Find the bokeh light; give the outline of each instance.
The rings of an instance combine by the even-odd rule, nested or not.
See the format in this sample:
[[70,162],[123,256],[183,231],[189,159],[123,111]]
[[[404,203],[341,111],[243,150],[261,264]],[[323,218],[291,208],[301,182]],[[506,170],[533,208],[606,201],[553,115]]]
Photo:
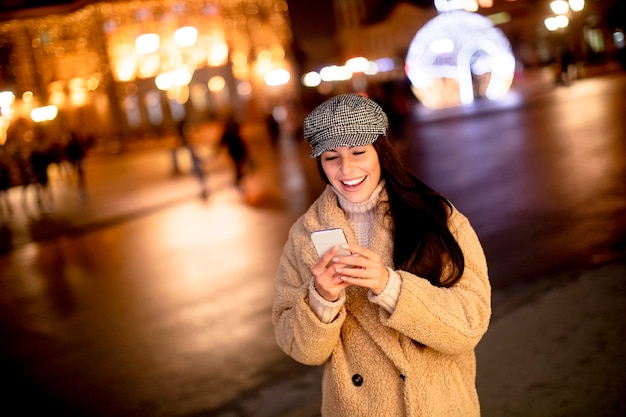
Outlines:
[[491,20],[481,15],[460,10],[441,13],[432,19],[418,31],[411,43],[406,58],[405,71],[412,85],[414,94],[428,108],[442,108],[472,103],[476,95],[496,99],[507,93],[513,81],[515,62],[510,43],[502,31],[494,26]]

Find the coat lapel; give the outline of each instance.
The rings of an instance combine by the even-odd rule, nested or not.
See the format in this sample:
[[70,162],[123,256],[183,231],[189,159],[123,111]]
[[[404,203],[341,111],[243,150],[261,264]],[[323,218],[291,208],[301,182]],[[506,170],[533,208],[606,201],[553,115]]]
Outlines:
[[[368,300],[368,289],[354,286],[347,289],[346,309],[360,324],[364,330],[384,353],[398,368],[404,369],[408,368],[408,361],[402,353],[400,334],[395,330],[380,323],[388,313],[379,306]],[[379,254],[382,258],[385,265],[393,269],[393,244],[390,227],[390,222],[384,218],[385,209],[382,207],[373,226],[370,244],[370,249]]]

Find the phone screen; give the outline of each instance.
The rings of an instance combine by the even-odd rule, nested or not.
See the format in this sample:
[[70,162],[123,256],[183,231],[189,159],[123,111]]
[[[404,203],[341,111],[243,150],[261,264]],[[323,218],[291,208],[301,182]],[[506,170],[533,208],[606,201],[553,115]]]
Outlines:
[[[311,237],[317,252],[320,257],[331,248],[335,246],[347,243],[343,229],[335,228],[337,229],[330,229],[311,232]],[[346,256],[351,253],[344,249],[340,249],[338,253],[339,256]]]

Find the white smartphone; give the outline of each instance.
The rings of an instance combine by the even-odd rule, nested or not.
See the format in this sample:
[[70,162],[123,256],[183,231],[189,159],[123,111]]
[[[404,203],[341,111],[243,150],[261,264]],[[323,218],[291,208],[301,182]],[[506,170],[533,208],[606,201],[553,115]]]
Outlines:
[[[346,237],[342,229],[337,228],[335,229],[330,229],[315,231],[311,233],[311,237],[317,252],[320,257],[331,248],[334,246],[341,245],[347,243]],[[350,252],[344,249],[340,249],[337,255],[342,256],[350,255]]]

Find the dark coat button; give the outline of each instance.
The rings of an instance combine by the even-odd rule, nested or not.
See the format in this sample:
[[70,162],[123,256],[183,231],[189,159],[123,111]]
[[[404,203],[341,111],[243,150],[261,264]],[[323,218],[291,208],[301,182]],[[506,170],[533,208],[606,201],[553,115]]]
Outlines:
[[355,386],[360,387],[363,383],[364,382],[363,377],[359,374],[354,374],[352,377],[352,381]]
[[400,374],[400,378],[404,381],[406,378],[407,377],[403,374]]

